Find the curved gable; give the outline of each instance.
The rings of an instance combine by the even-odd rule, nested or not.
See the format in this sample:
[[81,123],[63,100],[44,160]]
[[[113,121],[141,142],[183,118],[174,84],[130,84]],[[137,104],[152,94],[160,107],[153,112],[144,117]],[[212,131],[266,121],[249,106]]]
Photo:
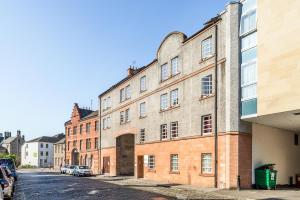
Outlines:
[[164,38],[159,47],[157,51],[157,59],[161,58],[168,57],[168,55],[172,52],[174,52],[174,50],[179,49],[184,41],[187,37],[184,33],[176,31],[170,33]]

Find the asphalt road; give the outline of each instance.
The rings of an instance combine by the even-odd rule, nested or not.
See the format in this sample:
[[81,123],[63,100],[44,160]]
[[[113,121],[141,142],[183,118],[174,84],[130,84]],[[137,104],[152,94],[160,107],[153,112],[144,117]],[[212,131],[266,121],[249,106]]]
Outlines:
[[86,200],[98,200],[102,199],[109,200],[152,200],[162,200],[173,199],[168,197],[162,196],[158,194],[152,193],[112,184],[103,182],[103,181],[81,177],[76,177],[64,175],[61,175],[57,173],[35,172],[28,172],[26,173],[21,173],[16,184],[16,189],[15,194],[13,199],[16,200]]

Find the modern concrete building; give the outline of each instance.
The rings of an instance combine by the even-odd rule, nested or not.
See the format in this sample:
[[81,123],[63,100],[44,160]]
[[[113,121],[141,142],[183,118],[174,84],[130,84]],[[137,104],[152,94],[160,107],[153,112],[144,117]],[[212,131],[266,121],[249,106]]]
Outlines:
[[22,149],[21,165],[29,165],[37,167],[53,167],[54,165],[54,154],[53,145],[60,140],[65,137],[63,133],[62,134],[58,134],[51,137],[47,136],[43,136],[26,142],[23,144]]
[[201,30],[189,37],[180,32],[172,32],[163,39],[152,62],[143,67],[135,68],[130,67],[126,77],[103,93],[99,95],[100,106],[99,111],[101,122],[101,167],[102,173],[113,175],[134,175],[141,178],[177,183],[199,185],[203,187],[210,187],[231,188],[237,186],[237,176],[241,175],[241,187],[251,187],[251,124],[240,120],[239,108],[240,104],[239,92],[240,88],[240,69],[239,58],[240,54],[239,41],[239,26],[241,3],[231,3],[226,6],[225,10],[216,17],[207,22]]
[[53,147],[54,145],[54,169],[55,169],[59,170],[61,166],[65,164],[65,138],[62,139],[54,144]]
[[[300,148],[299,144],[300,122],[300,90],[298,89],[300,81],[300,40],[299,36],[300,26],[299,20],[300,14],[299,9],[300,5],[300,1],[289,0],[285,1],[257,0],[246,0],[242,2],[240,31],[241,47],[241,116],[242,120],[251,123],[252,141],[252,171],[261,164],[272,163],[276,164],[275,167],[278,171],[278,179],[277,183],[282,185],[295,183],[295,176],[300,173]],[[254,173],[252,173],[253,177],[252,183],[255,183],[254,178]]]
[[99,130],[99,126],[98,111],[93,111],[89,109],[79,108],[78,104],[74,104],[73,110],[72,112],[71,119],[65,123],[66,139],[66,164],[79,165],[86,165],[92,168],[94,174],[99,174],[100,170],[99,163],[99,156],[100,152],[99,145],[99,139],[100,135]]

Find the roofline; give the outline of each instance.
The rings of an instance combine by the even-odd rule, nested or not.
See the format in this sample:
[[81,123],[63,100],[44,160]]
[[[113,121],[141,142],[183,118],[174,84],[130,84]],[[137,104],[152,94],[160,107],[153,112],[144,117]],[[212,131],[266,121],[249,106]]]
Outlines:
[[[99,112],[97,109],[96,111],[92,111],[94,112],[92,113],[97,112],[97,115],[92,116],[88,116],[83,118],[79,120],[80,122],[88,120],[93,118],[97,118],[99,116]],[[69,120],[63,124],[66,126],[72,124],[71,120]]]
[[[162,45],[163,42],[171,35],[175,33],[180,34],[178,33],[182,34],[184,39],[182,43],[184,44],[188,42],[199,34],[212,27],[217,23],[222,20],[221,15],[218,14],[216,17],[212,18],[203,25],[205,26],[189,37],[187,37],[184,33],[177,31],[170,32],[167,36],[165,36],[160,45],[158,49],[159,50]],[[129,77],[127,77],[117,83],[109,88],[109,89],[105,91],[98,96],[98,98],[100,98],[109,92],[116,88],[120,85],[136,76],[145,70],[151,65],[156,62],[157,62],[157,58],[147,65],[143,67],[145,68],[139,71],[135,74]]]
[[145,70],[151,65],[156,62],[157,62],[157,59],[154,59],[154,60],[145,66],[144,66],[140,68],[145,68],[139,71],[135,74],[129,77],[127,77],[117,83],[109,88],[109,89],[105,91],[98,96],[98,98],[100,98],[104,95],[116,88],[123,83],[131,79]]

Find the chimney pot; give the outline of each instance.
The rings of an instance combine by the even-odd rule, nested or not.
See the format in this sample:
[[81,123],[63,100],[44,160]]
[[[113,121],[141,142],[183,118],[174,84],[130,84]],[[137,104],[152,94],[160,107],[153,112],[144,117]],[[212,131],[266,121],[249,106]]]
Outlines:
[[127,71],[128,76],[130,76],[134,75],[134,74],[136,70],[135,71],[134,67],[130,66]]

